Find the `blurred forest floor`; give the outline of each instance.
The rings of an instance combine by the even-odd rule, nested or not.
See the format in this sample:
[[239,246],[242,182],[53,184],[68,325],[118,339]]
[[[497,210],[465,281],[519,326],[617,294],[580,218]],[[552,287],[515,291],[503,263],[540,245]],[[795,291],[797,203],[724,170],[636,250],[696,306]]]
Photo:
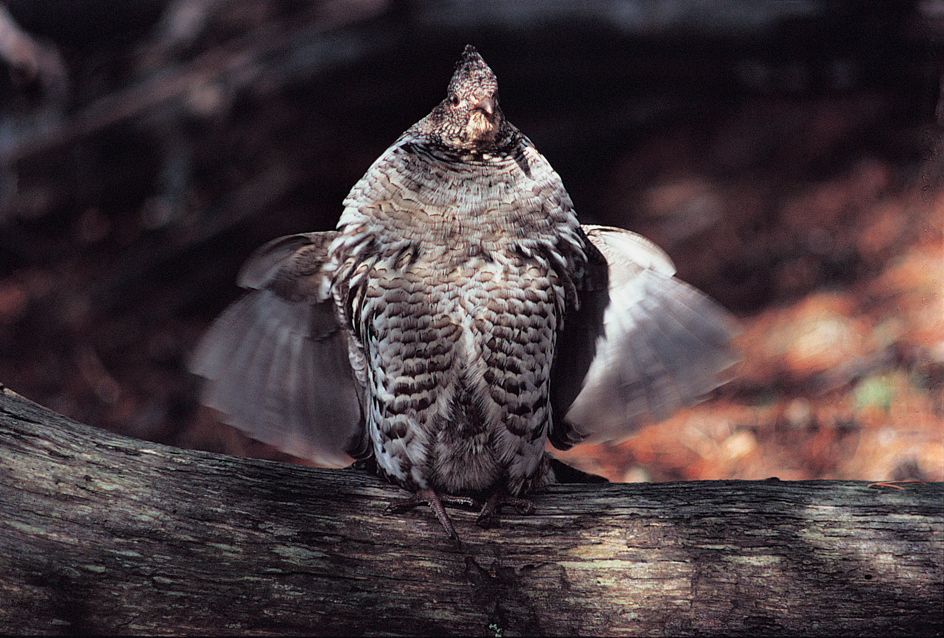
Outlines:
[[941,96],[944,2],[851,3],[847,12],[830,3],[783,3],[812,9],[799,15],[765,15],[772,5],[747,3],[729,14],[674,13],[618,16],[607,2],[580,3],[580,11],[537,2],[516,13],[490,1],[457,9],[451,3],[195,0],[136,2],[9,1],[0,28],[0,381],[26,397],[81,421],[132,436],[174,445],[285,459],[240,435],[197,406],[197,381],[185,372],[185,358],[209,323],[238,293],[234,276],[250,251],[277,235],[332,228],[345,193],[379,153],[442,98],[455,60],[467,42],[475,44],[499,76],[505,115],[530,137],[562,176],[583,221],[628,227],[654,240],[676,260],[680,276],[728,306],[741,320],[743,361],[734,380],[697,407],[645,427],[620,444],[584,445],[558,456],[616,481],[743,478],[909,480],[944,481],[944,152]]

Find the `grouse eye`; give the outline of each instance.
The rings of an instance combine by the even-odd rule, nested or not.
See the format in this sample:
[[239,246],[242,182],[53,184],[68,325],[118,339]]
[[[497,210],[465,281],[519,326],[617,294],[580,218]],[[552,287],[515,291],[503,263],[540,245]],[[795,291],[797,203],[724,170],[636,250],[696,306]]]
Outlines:
[[449,99],[450,104],[454,106],[458,105],[460,101],[457,95],[451,95]]

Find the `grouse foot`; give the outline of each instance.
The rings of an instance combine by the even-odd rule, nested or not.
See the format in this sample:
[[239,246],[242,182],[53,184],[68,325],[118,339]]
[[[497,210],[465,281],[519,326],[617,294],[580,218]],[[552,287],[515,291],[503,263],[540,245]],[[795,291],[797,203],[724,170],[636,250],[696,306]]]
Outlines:
[[459,543],[459,537],[448,515],[445,510],[444,503],[453,506],[471,508],[477,505],[473,498],[448,495],[439,496],[432,488],[420,489],[410,497],[395,500],[388,505],[385,512],[401,513],[420,505],[429,505],[449,537]]
[[522,514],[530,514],[534,512],[535,507],[532,501],[523,498],[515,497],[502,490],[496,490],[489,498],[477,518],[476,523],[481,527],[486,529],[492,526],[497,520],[500,509],[503,505],[509,505],[513,506]]

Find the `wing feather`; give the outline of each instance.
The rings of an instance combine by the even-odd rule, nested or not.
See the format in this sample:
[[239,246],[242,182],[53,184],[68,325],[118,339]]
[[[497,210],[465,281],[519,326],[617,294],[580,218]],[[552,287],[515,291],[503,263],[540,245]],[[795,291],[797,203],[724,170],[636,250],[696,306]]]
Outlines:
[[674,277],[675,269],[669,257],[655,245],[638,235],[622,229],[584,225],[585,235],[606,259],[609,279],[608,296],[602,326],[596,337],[595,355],[584,378],[565,381],[582,385],[579,394],[567,408],[565,418],[556,423],[552,439],[557,446],[566,447],[585,439],[608,440],[624,437],[643,424],[663,419],[676,410],[694,403],[711,390],[727,381],[730,367],[739,361],[729,342],[737,332],[735,320],[729,313],[701,292]]
[[272,241],[251,257],[240,274],[240,284],[253,289],[228,309],[209,329],[191,357],[190,370],[205,378],[201,402],[223,414],[225,421],[253,437],[286,452],[324,466],[339,467],[350,464],[352,456],[362,456],[367,450],[359,397],[349,359],[348,331],[339,323],[332,299],[322,297],[328,246],[337,233],[331,232],[289,236]]

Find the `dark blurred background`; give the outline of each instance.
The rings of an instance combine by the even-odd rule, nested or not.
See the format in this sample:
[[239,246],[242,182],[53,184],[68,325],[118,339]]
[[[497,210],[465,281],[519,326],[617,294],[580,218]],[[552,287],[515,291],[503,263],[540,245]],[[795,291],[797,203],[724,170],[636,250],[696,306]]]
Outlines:
[[91,425],[171,445],[285,458],[219,424],[197,404],[197,382],[185,372],[186,356],[210,321],[237,295],[236,270],[253,249],[279,234],[333,228],[346,192],[385,148],[440,101],[463,45],[473,43],[499,76],[503,110],[559,171],[584,222],[616,225],[643,233],[668,251],[684,279],[712,295],[742,318],[744,360],[736,379],[699,406],[639,431],[623,443],[580,447],[567,453],[567,461],[615,480],[856,478],[878,480],[944,480],[944,147],[941,140],[944,0],[915,2],[746,1],[428,2],[369,0],[11,0],[0,4],[0,382],[33,400]]

